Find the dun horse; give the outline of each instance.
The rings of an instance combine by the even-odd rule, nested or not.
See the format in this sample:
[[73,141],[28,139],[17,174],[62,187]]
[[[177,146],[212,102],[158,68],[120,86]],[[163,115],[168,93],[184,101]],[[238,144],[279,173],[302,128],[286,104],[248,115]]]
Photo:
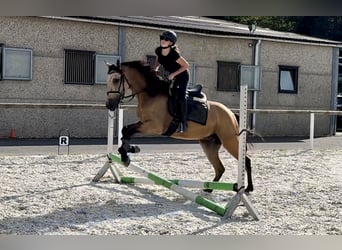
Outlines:
[[[221,145],[234,157],[238,160],[239,142],[239,127],[237,119],[234,113],[221,103],[207,100],[199,104],[201,107],[205,106],[205,110],[196,108],[187,108],[194,111],[192,115],[196,117],[196,113],[200,113],[205,114],[205,119],[200,119],[202,123],[188,119],[188,127],[186,131],[182,133],[175,132],[175,120],[170,111],[169,91],[170,83],[161,79],[149,66],[139,61],[133,61],[120,64],[107,64],[108,68],[107,97],[107,109],[115,110],[124,99],[136,97],[138,102],[137,109],[137,115],[140,121],[125,126],[122,131],[122,145],[119,149],[122,161],[128,164],[130,160],[127,153],[133,153],[139,151],[138,147],[129,145],[129,142],[132,136],[138,133],[149,135],[165,135],[175,138],[185,140],[198,140],[209,161],[213,166],[215,170],[215,177],[212,181],[219,181],[225,169],[219,157],[219,150]],[[246,169],[248,185],[245,191],[248,192],[253,191],[252,177],[251,172],[251,160],[246,156]],[[204,93],[193,93],[197,90],[188,90],[189,96],[198,96],[205,97]],[[209,192],[213,190],[205,190]]]

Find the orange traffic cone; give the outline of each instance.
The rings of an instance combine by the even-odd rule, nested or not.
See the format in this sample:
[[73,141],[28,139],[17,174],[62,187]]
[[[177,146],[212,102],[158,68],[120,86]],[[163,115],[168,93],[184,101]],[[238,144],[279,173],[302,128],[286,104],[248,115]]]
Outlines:
[[14,139],[16,138],[16,133],[15,129],[12,128],[10,132],[10,134],[9,138]]

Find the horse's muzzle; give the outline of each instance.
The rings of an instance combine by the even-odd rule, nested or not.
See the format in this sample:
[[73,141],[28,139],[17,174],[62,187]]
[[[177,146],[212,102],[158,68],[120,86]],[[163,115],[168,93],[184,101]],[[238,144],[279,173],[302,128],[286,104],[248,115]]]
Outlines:
[[107,109],[112,110],[110,111],[114,111],[118,108],[120,101],[120,99],[119,98],[111,99],[108,98],[106,104]]

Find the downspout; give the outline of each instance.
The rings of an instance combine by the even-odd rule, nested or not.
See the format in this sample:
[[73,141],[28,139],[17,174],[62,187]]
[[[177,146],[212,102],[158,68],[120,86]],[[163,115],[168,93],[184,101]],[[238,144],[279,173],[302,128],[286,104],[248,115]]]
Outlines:
[[121,62],[125,62],[126,56],[126,27],[119,25],[118,32],[118,55],[120,56],[121,60]]
[[[337,98],[338,85],[339,57],[339,52],[340,48],[333,48],[332,63],[332,71],[331,90],[331,98],[330,109],[332,110],[336,110],[337,108],[337,102],[336,104]],[[330,121],[329,132],[331,136],[336,134],[336,118],[338,118],[334,115],[330,115]]]
[[[125,62],[126,58],[126,27],[119,24],[118,29],[118,46],[117,44],[118,49],[117,53],[120,58],[120,63]],[[117,119],[116,129],[115,134],[117,135],[118,147],[120,147],[122,142],[121,142],[120,138],[122,137],[121,129],[123,125],[123,109],[120,108],[116,110],[116,114],[115,116]]]
[[[259,66],[260,64],[260,47],[261,41],[260,39],[256,41],[254,41],[254,64],[255,66]],[[253,97],[252,104],[252,108],[255,109],[257,108],[257,92],[259,91],[253,91]],[[256,113],[252,113],[252,129],[255,129],[256,123]],[[255,81],[258,81],[257,76],[255,76]]]

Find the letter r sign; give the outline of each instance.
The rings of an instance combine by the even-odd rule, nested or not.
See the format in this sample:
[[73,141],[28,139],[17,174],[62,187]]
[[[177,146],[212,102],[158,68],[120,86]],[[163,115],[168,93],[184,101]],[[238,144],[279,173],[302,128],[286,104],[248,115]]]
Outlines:
[[59,139],[59,145],[62,146],[68,146],[69,144],[69,137],[67,136],[60,136]]

